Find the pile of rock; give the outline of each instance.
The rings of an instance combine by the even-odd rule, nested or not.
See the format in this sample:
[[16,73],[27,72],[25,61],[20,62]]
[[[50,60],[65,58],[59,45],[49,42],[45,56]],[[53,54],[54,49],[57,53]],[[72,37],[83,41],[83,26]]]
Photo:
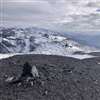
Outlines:
[[40,80],[39,74],[38,70],[35,65],[31,66],[27,61],[23,66],[23,70],[21,75],[19,76],[21,77],[15,78],[14,76],[10,77],[7,77],[5,81],[8,82],[8,83],[13,85],[16,84],[19,86],[21,85],[25,85],[28,84],[29,85],[30,84],[32,86],[37,83],[41,84],[42,82]]

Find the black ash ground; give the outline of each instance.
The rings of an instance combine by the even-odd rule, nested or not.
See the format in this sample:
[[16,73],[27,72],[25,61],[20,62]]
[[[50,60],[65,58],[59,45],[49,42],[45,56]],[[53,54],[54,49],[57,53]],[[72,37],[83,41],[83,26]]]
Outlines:
[[[21,56],[16,56],[9,58],[1,60],[0,61],[0,100],[100,100],[100,57],[91,58],[82,60],[80,60],[68,57],[57,56],[37,55],[19,55]],[[16,78],[20,77],[21,73],[22,73],[23,67],[22,67],[25,62],[29,62],[31,66],[32,65],[35,65],[39,73],[39,77],[40,76],[33,84],[27,84],[25,83],[24,85],[16,84],[10,85],[8,82],[4,81],[8,78],[16,79]]]

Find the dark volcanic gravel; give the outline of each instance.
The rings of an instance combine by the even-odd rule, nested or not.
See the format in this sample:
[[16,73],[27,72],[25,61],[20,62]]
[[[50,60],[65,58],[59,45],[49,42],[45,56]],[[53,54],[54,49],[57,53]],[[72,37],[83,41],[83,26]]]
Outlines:
[[[100,57],[82,60],[75,59],[73,58],[57,56],[36,55],[35,55],[23,55],[19,56],[15,56],[7,59],[0,60],[0,100],[100,100]],[[11,85],[6,82],[6,77],[12,77],[16,78],[20,76],[22,72],[22,65],[27,61],[32,65],[36,65],[37,68],[39,72],[40,77],[39,81],[43,84],[36,83],[32,86],[28,84],[29,85],[22,85],[18,86],[18,84],[16,85]]]

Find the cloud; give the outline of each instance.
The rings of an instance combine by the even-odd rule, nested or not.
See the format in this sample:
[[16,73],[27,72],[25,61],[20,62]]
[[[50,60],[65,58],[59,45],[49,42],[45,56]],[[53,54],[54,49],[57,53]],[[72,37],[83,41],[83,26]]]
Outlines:
[[1,22],[1,24],[5,26],[21,25],[25,26],[32,25],[34,26],[35,25],[39,27],[49,28],[53,30],[62,31],[83,31],[100,31],[100,13],[98,10],[100,7],[100,0],[63,0],[3,0],[3,1],[1,0],[2,8],[0,11],[1,12],[0,16],[1,15],[0,19],[2,19]]

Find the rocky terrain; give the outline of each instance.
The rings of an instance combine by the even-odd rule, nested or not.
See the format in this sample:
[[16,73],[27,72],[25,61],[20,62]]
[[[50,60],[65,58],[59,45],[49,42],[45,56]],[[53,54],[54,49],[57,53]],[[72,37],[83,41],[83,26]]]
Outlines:
[[[85,59],[81,60],[69,57],[65,57],[52,55],[53,56],[47,55],[40,55],[29,54],[25,55],[18,55],[8,58],[0,60],[0,100],[100,100],[100,57],[97,57]],[[31,65],[35,65],[38,70],[40,78],[39,79],[38,78],[39,82],[38,81],[33,84],[23,84],[25,85],[18,84],[14,84],[12,85],[5,81],[9,78],[11,79],[16,78],[20,76],[22,72],[22,66],[25,62],[29,62]],[[40,81],[41,83],[41,84],[39,83]]]

